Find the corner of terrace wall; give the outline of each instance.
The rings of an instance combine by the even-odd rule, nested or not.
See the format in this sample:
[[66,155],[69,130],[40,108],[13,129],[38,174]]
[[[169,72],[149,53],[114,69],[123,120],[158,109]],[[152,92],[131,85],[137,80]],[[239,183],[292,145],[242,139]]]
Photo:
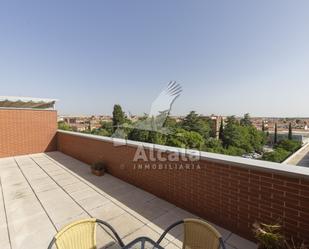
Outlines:
[[7,108],[0,108],[0,157],[5,157],[52,151],[57,150],[57,110],[26,109]]

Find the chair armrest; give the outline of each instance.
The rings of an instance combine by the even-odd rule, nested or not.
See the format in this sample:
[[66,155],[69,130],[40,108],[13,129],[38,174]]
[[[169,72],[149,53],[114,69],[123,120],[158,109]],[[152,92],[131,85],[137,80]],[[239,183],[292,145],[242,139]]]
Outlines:
[[117,240],[117,241],[121,247],[124,247],[124,244],[120,237],[113,227],[111,225],[104,221],[99,219],[96,219],[96,221],[97,223],[105,226],[109,228],[109,230],[111,230],[113,234]]
[[161,242],[169,231],[175,227],[179,225],[184,223],[184,220],[182,220],[177,222],[176,222],[169,226],[162,234],[156,243],[158,244],[162,243]]

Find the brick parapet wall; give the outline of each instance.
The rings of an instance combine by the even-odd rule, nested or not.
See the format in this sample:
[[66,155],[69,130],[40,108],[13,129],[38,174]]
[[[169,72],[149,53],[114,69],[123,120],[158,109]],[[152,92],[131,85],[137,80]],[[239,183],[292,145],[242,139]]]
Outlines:
[[[58,132],[57,138],[58,150],[73,157],[89,164],[101,160],[107,163],[109,173],[160,197],[176,205],[247,238],[252,240],[252,224],[257,221],[268,223],[280,220],[287,237],[292,236],[296,239],[309,241],[309,169],[252,160],[225,156],[202,156],[198,163],[201,169],[187,170],[154,169],[146,170],[134,169],[133,159],[137,149],[136,142],[123,146],[116,146],[107,138],[99,138],[95,136],[64,132]],[[172,152],[164,152],[165,156]]]
[[20,109],[0,109],[0,157],[4,157],[35,153],[56,150],[57,115],[57,112],[53,110],[42,110]]

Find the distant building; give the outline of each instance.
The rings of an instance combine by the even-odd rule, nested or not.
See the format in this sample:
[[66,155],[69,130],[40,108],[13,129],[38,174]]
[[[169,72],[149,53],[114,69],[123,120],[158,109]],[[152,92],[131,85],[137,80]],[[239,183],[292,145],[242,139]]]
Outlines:
[[217,139],[219,138],[219,134],[221,122],[223,121],[223,124],[226,117],[221,116],[217,116],[213,114],[210,117],[209,115],[210,120],[214,121],[213,122],[213,125],[212,130],[213,128],[213,133]]

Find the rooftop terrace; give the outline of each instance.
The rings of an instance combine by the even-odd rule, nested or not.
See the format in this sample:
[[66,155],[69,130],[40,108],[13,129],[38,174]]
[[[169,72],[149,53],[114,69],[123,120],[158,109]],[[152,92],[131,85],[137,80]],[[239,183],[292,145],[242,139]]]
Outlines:
[[[97,177],[91,174],[88,165],[59,152],[52,152],[5,158],[0,159],[0,175],[1,179],[0,186],[0,239],[0,249],[7,249],[24,248],[39,249],[46,248],[53,236],[63,225],[82,218],[95,217],[109,222],[119,233],[125,242],[129,242],[139,236],[146,235],[154,239],[158,239],[160,235],[167,226],[181,219],[196,216],[178,207],[134,186],[107,174],[102,177]],[[227,248],[247,249],[256,248],[255,244],[236,235],[227,230],[213,224],[219,231],[223,235]],[[161,243],[168,249],[181,248],[182,233],[181,229],[176,229]],[[98,243],[102,249],[109,245],[109,248],[118,248],[111,244],[113,240],[102,228],[98,233]]]
[[[45,109],[11,108],[0,108],[0,249],[44,249],[53,236],[63,225],[84,217],[100,218],[112,224],[126,242],[142,235],[156,239],[167,226],[180,219],[198,216],[212,223],[222,234],[228,249],[249,249],[257,247],[254,243],[247,240],[255,241],[252,232],[252,223],[259,222],[271,224],[280,220],[282,231],[287,239],[309,242],[309,168],[195,151],[171,147],[57,130],[57,112],[49,108]],[[163,242],[166,249],[181,248],[181,233],[179,229],[172,232]],[[96,177],[90,173],[89,164],[104,160],[109,174],[102,177]],[[99,235],[101,248],[112,240],[102,229]],[[135,161],[135,154],[142,148],[148,160],[139,159]],[[179,167],[190,162],[198,167],[184,169]],[[189,157],[199,155],[196,161],[191,162]],[[164,168],[158,168],[164,163],[169,166]],[[168,168],[171,164],[175,165],[179,168]]]

